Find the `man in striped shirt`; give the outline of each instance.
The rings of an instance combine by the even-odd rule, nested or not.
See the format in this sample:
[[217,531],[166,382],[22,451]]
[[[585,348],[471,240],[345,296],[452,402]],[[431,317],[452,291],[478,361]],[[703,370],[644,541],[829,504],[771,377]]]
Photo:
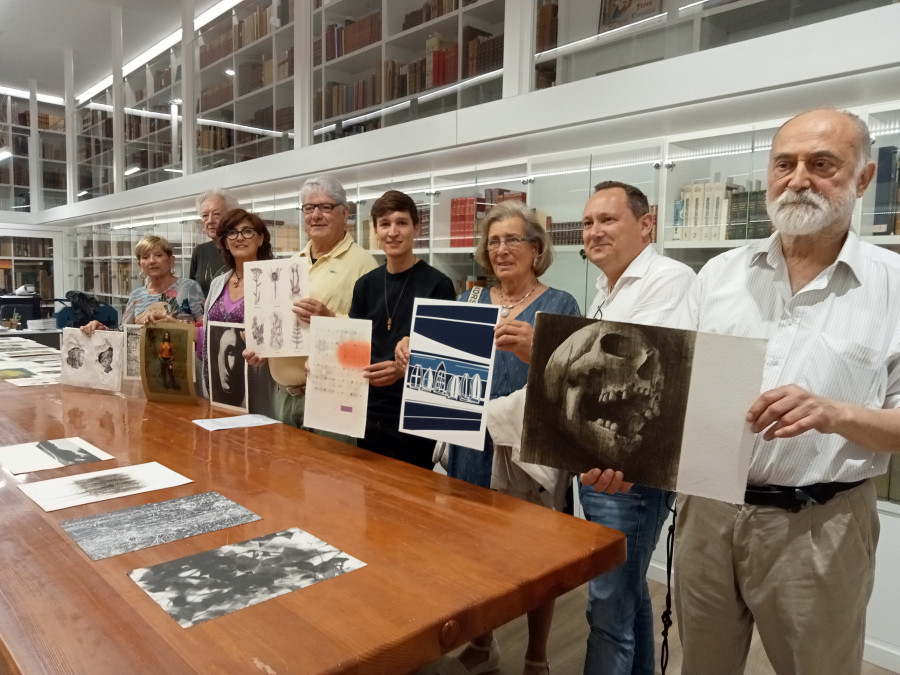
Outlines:
[[762,393],[746,415],[756,436],[744,505],[735,505],[697,497],[680,497],[675,549],[675,589],[685,673],[718,675],[743,672],[754,622],[773,667],[779,674],[859,673],[862,661],[866,607],[873,586],[875,554],[879,528],[873,477],[886,471],[890,454],[900,448],[900,255],[862,242],[850,227],[852,210],[874,176],[868,128],[855,114],[820,108],[787,121],[774,136],[768,169],[767,207],[776,231],[770,238],[717,256],[701,270],[700,330],[768,339]]

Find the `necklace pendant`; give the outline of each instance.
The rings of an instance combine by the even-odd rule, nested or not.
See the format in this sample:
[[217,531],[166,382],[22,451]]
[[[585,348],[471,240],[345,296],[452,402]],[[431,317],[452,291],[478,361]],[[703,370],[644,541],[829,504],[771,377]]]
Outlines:
[[390,331],[391,329],[392,324],[392,320],[389,316],[388,318],[387,323],[387,331]]
[[510,307],[506,305],[502,305],[499,313],[502,318],[505,318],[509,316],[510,312]]

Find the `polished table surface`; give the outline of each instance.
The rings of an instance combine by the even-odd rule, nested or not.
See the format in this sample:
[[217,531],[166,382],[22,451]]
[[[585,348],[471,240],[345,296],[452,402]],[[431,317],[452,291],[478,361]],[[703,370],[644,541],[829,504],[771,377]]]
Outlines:
[[[157,672],[174,673],[404,673],[625,561],[625,539],[619,532],[283,425],[209,432],[192,423],[193,419],[224,416],[199,399],[197,405],[151,403],[138,396],[105,394],[57,386],[19,388],[0,381],[0,445],[78,436],[115,456],[114,460],[14,476],[0,468],[0,672],[93,673]],[[126,572],[289,528],[298,527],[368,564],[363,568],[186,629],[182,628],[129,578]],[[59,528],[59,521],[211,490],[217,491],[260,515],[262,520],[94,562]],[[141,463],[155,460],[195,481],[182,486],[46,513],[15,487],[18,483]]]

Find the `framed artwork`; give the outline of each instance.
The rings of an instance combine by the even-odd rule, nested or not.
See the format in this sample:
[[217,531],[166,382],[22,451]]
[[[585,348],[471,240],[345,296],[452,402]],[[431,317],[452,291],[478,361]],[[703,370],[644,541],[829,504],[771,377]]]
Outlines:
[[602,0],[598,31],[600,33],[625,26],[659,14],[661,7],[661,0]]
[[193,324],[169,322],[152,325],[145,325],[141,333],[140,354],[141,378],[144,392],[147,400],[166,402],[192,402],[195,397],[193,377],[194,369],[193,361],[196,330]]
[[206,346],[207,352],[206,361],[208,369],[210,403],[215,406],[243,413],[248,413],[248,365],[242,354],[246,346],[243,335],[244,327],[242,323],[210,322],[206,325]]
[[120,391],[121,387],[123,348],[123,334],[118,331],[96,331],[89,337],[77,328],[64,328],[62,335],[61,383],[70,385],[115,392]]

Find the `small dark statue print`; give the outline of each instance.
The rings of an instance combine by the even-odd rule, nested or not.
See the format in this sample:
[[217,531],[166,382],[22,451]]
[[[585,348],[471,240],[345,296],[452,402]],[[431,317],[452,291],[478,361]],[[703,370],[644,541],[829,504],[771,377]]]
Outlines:
[[83,367],[84,363],[84,349],[79,345],[68,348],[66,362],[69,367],[75,369],[79,369]]
[[112,345],[99,353],[97,359],[104,373],[108,373],[112,372],[113,352]]

